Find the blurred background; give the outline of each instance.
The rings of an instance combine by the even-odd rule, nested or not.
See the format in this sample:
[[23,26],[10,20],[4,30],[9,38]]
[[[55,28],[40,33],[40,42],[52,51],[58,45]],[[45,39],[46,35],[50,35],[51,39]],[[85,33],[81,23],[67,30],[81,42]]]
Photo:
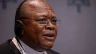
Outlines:
[[[96,54],[96,0],[46,0],[52,7],[54,10],[56,14],[57,18],[61,20],[61,23],[59,27],[58,28],[59,32],[58,30],[58,35],[53,48],[51,48],[58,52],[62,54]],[[9,39],[13,38],[15,36],[14,31],[14,25],[15,13],[16,9],[20,3],[21,2],[24,0],[0,0],[0,44],[4,42]]]

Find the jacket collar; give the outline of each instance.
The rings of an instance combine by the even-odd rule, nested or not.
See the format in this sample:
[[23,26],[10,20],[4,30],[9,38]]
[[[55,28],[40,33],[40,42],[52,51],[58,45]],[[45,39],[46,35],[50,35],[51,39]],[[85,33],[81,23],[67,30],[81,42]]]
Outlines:
[[21,54],[19,50],[17,48],[12,41],[12,40],[7,41],[9,42],[9,46],[11,50],[14,54]]

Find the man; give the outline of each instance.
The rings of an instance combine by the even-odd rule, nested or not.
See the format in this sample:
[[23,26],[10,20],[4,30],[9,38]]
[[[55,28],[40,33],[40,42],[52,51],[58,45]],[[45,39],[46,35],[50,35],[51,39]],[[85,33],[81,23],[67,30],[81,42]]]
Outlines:
[[56,38],[57,32],[57,26],[56,22],[59,20],[57,20],[55,15],[54,12],[50,6],[46,1],[42,0],[26,0],[22,2],[18,8],[16,12],[15,19],[15,31],[16,37],[15,37],[11,40],[9,40],[5,43],[1,45],[0,46],[0,54],[60,54],[56,52],[50,49],[50,47],[51,49],[53,45]]

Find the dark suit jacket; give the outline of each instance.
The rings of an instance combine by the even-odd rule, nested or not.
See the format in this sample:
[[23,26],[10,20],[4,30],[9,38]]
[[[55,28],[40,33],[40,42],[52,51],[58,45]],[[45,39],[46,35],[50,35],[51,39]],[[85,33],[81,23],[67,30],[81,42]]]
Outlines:
[[[22,54],[20,52],[13,43],[12,40],[8,40],[8,41],[0,45],[0,54]],[[50,49],[51,50],[47,50],[47,54],[59,54],[59,53],[54,51]]]

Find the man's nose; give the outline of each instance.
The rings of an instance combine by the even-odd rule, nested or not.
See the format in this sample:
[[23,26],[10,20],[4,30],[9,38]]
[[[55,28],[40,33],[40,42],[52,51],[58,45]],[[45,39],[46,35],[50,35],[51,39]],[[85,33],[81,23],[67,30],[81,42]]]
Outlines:
[[50,22],[48,22],[47,26],[46,24],[46,29],[53,30],[55,29],[55,25]]

